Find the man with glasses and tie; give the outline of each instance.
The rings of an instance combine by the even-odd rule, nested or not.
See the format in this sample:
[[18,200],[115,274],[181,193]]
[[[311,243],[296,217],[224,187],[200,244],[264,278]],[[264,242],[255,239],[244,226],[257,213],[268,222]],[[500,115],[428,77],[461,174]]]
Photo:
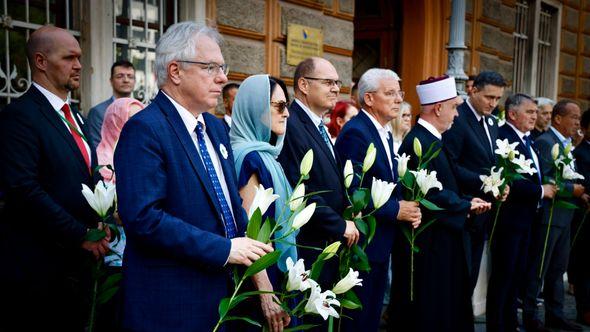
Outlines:
[[[363,106],[358,115],[349,121],[339,134],[335,147],[343,160],[351,160],[354,165],[362,165],[369,144],[374,144],[377,154],[375,163],[365,176],[362,185],[357,179],[353,179],[352,188],[360,186],[370,189],[372,178],[394,183],[398,181],[397,166],[393,149],[393,139],[388,123],[400,115],[400,107],[405,93],[400,89],[399,76],[390,69],[372,68],[363,74],[359,82],[359,102]],[[344,313],[352,317],[352,320],[344,320],[344,329],[351,331],[378,331],[388,274],[389,260],[393,246],[394,233],[398,221],[408,222],[417,227],[421,221],[421,213],[417,202],[402,200],[399,189],[390,198],[375,214],[378,226],[373,241],[365,248],[371,267],[370,272],[361,272],[360,277],[365,285],[355,291],[363,305],[363,309]]]
[[[282,151],[278,158],[291,185],[295,186],[300,176],[299,165],[306,152],[312,148],[314,152],[314,162],[306,186],[306,192],[324,191],[309,200],[316,202],[318,207],[309,223],[302,228],[298,236],[298,244],[322,248],[335,241],[343,241],[344,245],[350,246],[358,241],[359,233],[354,223],[343,219],[342,215],[345,208],[345,196],[341,161],[332,144],[322,119],[323,115],[335,106],[342,83],[333,65],[323,58],[309,58],[299,63],[294,73],[294,92],[295,98],[289,109],[290,117],[287,123],[287,128]],[[337,260],[329,260],[324,268],[319,282],[323,289],[326,287],[331,288],[337,277]],[[320,252],[301,248],[299,252],[307,264],[313,263]]]
[[219,46],[221,35],[212,28],[192,22],[182,22],[170,27],[157,43],[155,70],[160,91],[150,105],[127,122],[121,134],[115,154],[115,164],[120,215],[128,237],[124,265],[123,287],[125,291],[123,329],[133,331],[212,331],[218,319],[218,303],[232,290],[230,274],[232,265],[249,265],[272,250],[271,246],[244,237],[247,222],[238,192],[233,155],[226,131],[221,123],[207,111],[215,106],[225,84],[228,70]]
[[0,331],[35,330],[83,331],[89,309],[84,304],[89,279],[90,265],[85,263],[101,258],[109,250],[107,238],[97,241],[88,241],[84,239],[88,229],[97,226],[97,217],[81,193],[82,183],[93,189],[95,181],[92,170],[96,165],[96,156],[87,139],[88,131],[78,112],[70,104],[69,93],[79,87],[81,68],[81,49],[76,39],[66,30],[46,25],[32,33],[25,47],[33,83],[25,94],[8,105],[0,114],[0,190],[5,192],[6,205],[0,220],[0,257],[3,267],[0,280],[5,287],[0,302],[1,308]]
[[511,186],[511,193],[503,204],[499,214],[491,248],[491,273],[488,286],[486,309],[486,317],[487,331],[516,331],[519,325],[518,321],[516,301],[524,281],[531,228],[541,205],[543,198],[552,199],[557,191],[555,185],[542,183],[542,174],[540,157],[532,142],[531,132],[535,127],[537,116],[537,106],[535,102],[530,96],[523,94],[515,94],[508,97],[505,102],[506,118],[506,125],[499,128],[498,139],[506,139],[511,143],[518,143],[516,150],[528,160],[533,162],[531,167],[535,172],[522,174],[523,178],[513,182]]
[[[457,176],[462,194],[483,198],[489,201],[495,199],[505,199],[509,189],[499,197],[491,197],[482,192],[482,182],[479,176],[483,174],[489,174],[490,169],[495,165],[496,161],[494,150],[496,149],[496,141],[498,134],[498,124],[496,118],[491,115],[502,97],[506,83],[503,77],[499,73],[491,71],[484,71],[475,77],[472,92],[465,102],[458,107],[458,116],[455,120],[453,126],[443,134],[443,141],[448,153],[458,170]],[[469,233],[468,241],[470,249],[467,253],[470,257],[469,267],[470,277],[470,286],[472,293],[475,288],[479,272],[487,229],[491,219],[491,213],[486,213],[479,215],[471,215],[467,222],[466,227]]]

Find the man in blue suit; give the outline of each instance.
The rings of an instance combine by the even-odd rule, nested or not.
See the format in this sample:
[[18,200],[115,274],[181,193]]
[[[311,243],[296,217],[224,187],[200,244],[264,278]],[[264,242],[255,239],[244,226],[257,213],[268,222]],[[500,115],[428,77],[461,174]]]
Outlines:
[[[392,70],[373,68],[363,74],[359,82],[359,100],[363,110],[345,125],[338,137],[335,147],[342,160],[351,160],[353,165],[362,165],[368,146],[373,143],[377,151],[377,157],[372,167],[367,173],[362,184],[354,180],[351,189],[360,185],[365,188],[371,188],[372,178],[394,183],[398,181],[397,166],[393,149],[393,142],[388,123],[397,117],[404,93],[400,88],[399,76]],[[363,310],[357,310],[347,313],[353,320],[344,320],[344,328],[348,331],[378,331],[388,272],[389,259],[393,245],[394,230],[397,220],[409,222],[417,226],[422,219],[418,203],[401,200],[398,189],[385,204],[375,214],[378,226],[372,242],[367,246],[366,251],[371,267],[370,272],[361,272],[360,277],[363,281],[363,286],[355,290],[363,306]]]
[[215,106],[223,85],[227,80],[227,68],[218,45],[221,37],[216,30],[191,22],[183,22],[171,26],[159,41],[156,50],[156,69],[158,84],[161,90],[151,104],[127,123],[122,132],[115,155],[119,209],[127,234],[127,244],[124,263],[124,329],[134,331],[211,331],[218,319],[218,304],[222,298],[228,296],[230,273],[226,267],[230,264],[249,265],[273,249],[268,245],[243,237],[247,221],[239,197],[231,147],[227,134],[221,123],[205,111]]
[[[503,94],[506,83],[503,77],[498,73],[490,71],[484,71],[475,77],[472,92],[464,103],[458,107],[458,116],[455,120],[452,128],[443,134],[443,141],[448,153],[458,170],[457,177],[462,193],[471,196],[483,197],[490,200],[494,198],[481,192],[482,182],[479,177],[482,173],[486,175],[495,164],[495,157],[496,141],[498,133],[497,121],[492,114]],[[473,292],[477,281],[484,245],[486,229],[491,218],[490,213],[479,215],[472,215],[467,222],[469,234],[470,249],[467,253],[470,257],[469,265],[471,287]],[[495,197],[495,199],[505,199],[505,197]]]
[[505,104],[506,116],[506,125],[499,128],[499,139],[506,139],[511,143],[518,143],[516,150],[527,159],[533,161],[532,167],[537,172],[533,174],[522,174],[524,178],[513,182],[511,186],[511,193],[501,207],[491,248],[492,270],[488,286],[486,316],[487,331],[517,331],[518,325],[516,299],[524,278],[529,242],[531,225],[536,217],[543,198],[553,199],[557,188],[551,184],[542,184],[542,175],[540,167],[540,160],[532,142],[531,132],[534,128],[537,116],[537,106],[532,98],[523,94],[516,94],[508,97]]
[[[570,231],[571,223],[575,210],[557,207],[553,209],[553,216],[549,232],[547,247],[541,278],[538,278],[549,221],[551,201],[545,198],[541,215],[533,225],[531,233],[531,242],[527,267],[526,284],[523,314],[525,329],[529,331],[546,331],[538,317],[536,299],[540,292],[542,285],[545,303],[545,327],[571,331],[582,331],[581,327],[567,320],[563,312],[564,298],[563,276],[567,269],[570,250]],[[540,162],[544,177],[554,178],[556,170],[551,153],[553,146],[557,143],[562,153],[576,133],[579,127],[581,111],[577,103],[571,100],[564,99],[559,101],[554,107],[552,113],[551,125],[548,131],[539,136],[534,142],[539,152]],[[570,197],[579,198],[584,194],[584,186],[567,180],[557,194],[560,199],[565,199],[574,204],[575,200]]]

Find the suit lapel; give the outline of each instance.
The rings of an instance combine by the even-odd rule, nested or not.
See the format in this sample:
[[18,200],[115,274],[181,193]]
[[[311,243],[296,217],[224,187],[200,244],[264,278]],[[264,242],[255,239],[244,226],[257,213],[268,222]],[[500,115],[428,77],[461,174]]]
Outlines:
[[[45,96],[33,85],[30,88],[28,93],[30,93],[33,100],[37,102],[40,106],[39,110],[63,138],[76,157],[80,170],[86,174],[88,174],[88,169],[83,156],[71,133],[61,119],[58,114],[53,108]],[[74,115],[74,119],[78,116]]]
[[[390,147],[384,147],[382,143],[381,137],[377,129],[369,117],[365,113],[364,111],[360,111],[357,116],[362,120],[367,128],[369,128],[369,132],[371,136],[371,140],[374,144],[377,150],[377,157],[379,161],[376,163],[383,165],[388,165],[385,167],[389,168],[390,164],[387,155],[386,148],[388,149]],[[388,181],[393,181],[394,173],[393,175],[393,168],[391,171],[391,179],[381,179]],[[393,159],[393,151],[391,151],[392,157]]]
[[203,163],[191,137],[187,131],[183,121],[174,106],[162,92],[159,92],[153,102],[157,103],[164,114],[165,114],[170,125],[180,142],[195,172],[200,180],[216,210],[217,214],[221,218],[222,213],[210,179],[204,167]]
[[[492,153],[490,149],[490,144],[487,137],[485,130],[478,121],[475,115],[468,105],[465,102],[465,107],[463,110],[464,114],[467,119],[467,121],[474,132],[476,137],[478,138],[481,144],[481,148],[483,148],[490,161],[494,161]],[[485,116],[483,121],[486,121]]]
[[297,102],[293,102],[291,107],[299,118],[308,134],[315,140],[317,146],[325,154],[327,158],[335,169],[338,169],[335,158],[335,154],[334,156],[324,141],[320,134],[318,129],[303,109],[299,106]]

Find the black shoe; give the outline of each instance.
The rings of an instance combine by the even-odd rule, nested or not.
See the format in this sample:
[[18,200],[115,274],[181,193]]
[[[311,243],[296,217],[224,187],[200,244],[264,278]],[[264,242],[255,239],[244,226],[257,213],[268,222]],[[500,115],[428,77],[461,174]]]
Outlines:
[[524,322],[524,327],[526,331],[527,332],[549,332],[551,331],[546,328],[545,328],[541,321],[540,321],[536,319],[525,319]]
[[546,320],[546,324],[545,324],[547,327],[561,330],[566,331],[583,331],[583,328],[579,325],[569,321],[563,318],[553,317],[547,317]]

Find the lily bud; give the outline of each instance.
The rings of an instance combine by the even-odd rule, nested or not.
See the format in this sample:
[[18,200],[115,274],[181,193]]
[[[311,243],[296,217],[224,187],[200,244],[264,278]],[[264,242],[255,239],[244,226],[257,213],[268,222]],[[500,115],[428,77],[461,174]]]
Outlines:
[[305,185],[301,182],[295,189],[293,192],[291,196],[291,201],[290,199],[289,206],[291,211],[296,211],[303,203],[304,198],[305,194]]
[[362,170],[365,174],[372,166],[376,158],[376,149],[373,143],[371,143],[368,148],[363,162],[363,166]]
[[508,159],[511,160],[513,160],[516,156],[515,152],[514,151],[510,151],[508,155]]
[[355,271],[351,268],[350,267],[348,274],[336,284],[332,290],[335,294],[341,294],[345,293],[352,288],[356,286],[362,286],[362,279],[358,279],[359,273],[359,272]]
[[564,155],[567,156],[569,155],[572,149],[572,143],[570,143],[572,142],[568,143],[564,149]]
[[309,173],[313,165],[314,154],[312,149],[311,149],[309,150],[308,150],[301,162],[300,167],[300,172],[301,176],[307,176]]
[[354,175],[353,167],[352,164],[351,160],[347,160],[345,164],[344,171],[344,182],[345,188],[349,188],[352,182]]
[[552,147],[551,154],[551,155],[554,161],[558,159],[559,155],[559,143],[557,143]]
[[314,213],[316,207],[316,203],[313,203],[307,206],[294,217],[293,221],[292,228],[296,230],[300,228],[308,222]]
[[322,252],[323,254],[327,254],[327,256],[323,259],[326,260],[327,260],[333,257],[337,252],[341,244],[341,242],[339,241],[335,241],[337,242],[334,242],[325,248]]
[[416,155],[416,156],[420,158],[422,155],[422,147],[420,142],[418,138],[414,138],[413,145],[414,152]]

